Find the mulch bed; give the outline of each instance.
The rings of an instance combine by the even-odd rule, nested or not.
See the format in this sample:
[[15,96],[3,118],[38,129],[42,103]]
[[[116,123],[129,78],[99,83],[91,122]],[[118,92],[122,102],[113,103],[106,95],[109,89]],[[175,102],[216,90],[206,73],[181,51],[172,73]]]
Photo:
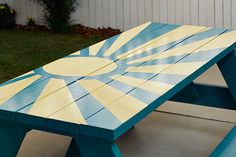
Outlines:
[[[113,29],[109,27],[110,28],[93,28],[85,26],[79,24],[77,25],[73,25],[71,31],[68,33],[73,33],[78,34],[85,38],[88,38],[96,36],[107,38],[108,38],[121,33],[122,32],[118,29]],[[40,25],[16,25],[16,28],[20,30],[31,31],[53,31],[48,28],[48,27]]]

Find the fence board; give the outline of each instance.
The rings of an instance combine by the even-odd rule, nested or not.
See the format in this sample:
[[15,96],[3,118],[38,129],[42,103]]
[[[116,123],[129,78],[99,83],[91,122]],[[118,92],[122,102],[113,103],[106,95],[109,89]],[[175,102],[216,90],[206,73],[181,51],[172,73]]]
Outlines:
[[[130,28],[143,23],[146,21],[152,21],[166,23],[186,24],[201,25],[216,27],[232,28],[236,30],[236,0],[78,0],[79,5],[74,13],[73,13],[71,18],[75,23],[79,23],[87,26],[96,27],[109,27],[118,28],[122,30],[126,30]],[[33,1],[27,0],[0,0],[0,3],[4,3],[6,2],[17,11],[17,15],[16,22],[19,24],[26,24],[26,16],[31,16],[35,19],[37,23],[44,24],[43,15],[43,8],[37,3]]]

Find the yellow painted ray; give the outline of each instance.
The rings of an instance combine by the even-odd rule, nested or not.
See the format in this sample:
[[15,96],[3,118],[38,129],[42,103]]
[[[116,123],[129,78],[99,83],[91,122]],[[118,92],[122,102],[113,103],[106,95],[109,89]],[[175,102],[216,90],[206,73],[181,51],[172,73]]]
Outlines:
[[170,66],[172,64],[162,64],[160,65],[155,65],[145,66],[131,67],[127,68],[127,70],[125,71],[129,72],[133,72],[148,73],[159,73]]
[[146,107],[148,105],[144,103],[133,97],[129,95],[124,95],[123,97],[118,100],[114,102],[110,105],[106,107],[106,108],[122,122],[124,122],[130,119],[131,118]]
[[[91,95],[104,106],[106,106],[113,102],[115,100],[119,98],[124,95],[126,94],[114,88],[109,86],[109,84],[106,84],[100,81],[96,80],[85,80],[81,82],[78,82],[80,85],[88,91],[90,92],[90,96]],[[99,87],[101,88],[96,88]]]
[[[34,73],[35,72],[31,71],[29,72],[28,72],[15,78],[14,79],[22,77],[23,76],[29,75]],[[13,80],[13,79],[12,79],[12,80]]]
[[[43,117],[47,117],[52,114],[70,104],[74,102],[75,101],[72,96],[67,86],[50,95],[46,97],[42,97],[46,92],[47,94],[49,90],[52,91],[49,88],[50,85],[48,84],[42,92],[41,94],[28,113],[29,114],[38,116]],[[62,79],[61,82],[61,86],[66,86],[66,84]]]
[[204,61],[198,61],[200,62],[195,62],[181,63],[175,64],[171,66],[162,72],[162,73],[167,74],[176,74],[189,75],[191,74],[196,70],[208,62]]
[[43,91],[38,99],[40,99],[52,93],[65,86],[66,85],[64,81],[60,79],[51,78],[44,89],[44,91]]
[[[135,87],[143,89],[147,91],[152,92],[158,95],[161,95],[174,86],[166,83],[157,82],[143,79],[131,77],[125,76],[121,76],[121,75],[118,77],[110,77],[113,79],[124,83]],[[144,83],[146,84],[143,84]],[[141,85],[143,86],[140,86]]]
[[[20,80],[16,82],[14,82],[10,84],[5,85],[1,87],[0,88],[0,97],[1,103],[3,103],[8,99],[6,98],[11,98],[9,97],[13,96],[24,89],[25,88],[37,80],[41,77],[40,75],[36,75],[22,80]],[[5,100],[3,102],[2,98],[3,99]]]
[[125,59],[134,55],[140,54],[151,49],[159,47],[183,38],[188,37],[199,32],[200,31],[205,30],[206,27],[198,26],[192,26],[184,25],[169,32],[148,42],[141,45],[140,46],[128,51],[128,52],[122,54],[117,57],[119,59]]
[[80,50],[75,52],[71,55],[80,55]]
[[104,54],[106,56],[110,56],[112,54],[125,44],[132,39],[137,35],[151,24],[151,22],[148,22],[144,24],[134,28],[125,32],[121,34],[118,38],[112,45]]
[[156,74],[162,72],[160,73],[176,74],[180,74],[187,75],[192,71],[190,70],[195,69],[199,67],[200,66],[204,65],[207,62],[203,61],[198,61],[200,62],[194,62],[180,63],[172,64],[154,65],[146,66],[132,67],[128,68],[128,70],[126,71],[133,72],[149,73],[153,73]]
[[59,120],[73,123],[78,124],[86,124],[86,122],[80,110],[79,109],[79,108],[75,102],[70,105],[66,106],[66,107],[50,116],[49,117],[49,118]]
[[196,51],[203,51],[212,50],[216,49],[225,48],[231,45],[236,42],[236,31],[230,31],[232,32],[225,33],[219,36],[218,37],[207,44]]
[[212,37],[195,42],[185,45],[174,48],[160,53],[156,54],[141,58],[134,60],[133,60],[127,63],[130,64],[139,63],[149,61],[160,59],[176,56],[180,55],[189,54],[193,52],[205,44],[217,37],[218,36],[213,36],[215,37]]
[[96,55],[102,47],[106,41],[105,39],[104,41],[102,41],[96,44],[89,47],[89,54],[92,55]]
[[10,96],[6,97],[0,100],[0,105],[7,101],[9,98],[10,100]]

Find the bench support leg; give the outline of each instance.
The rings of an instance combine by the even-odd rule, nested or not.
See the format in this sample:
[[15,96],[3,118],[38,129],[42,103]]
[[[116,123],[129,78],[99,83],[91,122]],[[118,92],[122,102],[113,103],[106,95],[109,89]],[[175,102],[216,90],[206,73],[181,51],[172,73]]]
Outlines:
[[[72,141],[69,150],[68,148],[67,156],[65,157],[96,157],[94,156],[101,157],[122,157],[122,156],[118,147],[114,141],[104,141],[100,139],[82,138],[78,138],[76,139],[72,139]],[[71,153],[74,149],[75,153]],[[69,156],[70,155],[72,156]]]
[[66,156],[67,157],[82,157],[82,156],[77,145],[76,140],[77,139],[72,138],[71,142],[67,151]]
[[12,125],[4,124],[1,123],[0,126],[0,152],[1,156],[6,157],[16,157],[16,156],[21,145],[26,134],[29,130],[22,127]]
[[236,51],[234,51],[232,52],[225,57],[220,61],[217,64],[226,82],[231,93],[234,98],[235,102],[236,100],[236,70],[235,71],[236,63]]

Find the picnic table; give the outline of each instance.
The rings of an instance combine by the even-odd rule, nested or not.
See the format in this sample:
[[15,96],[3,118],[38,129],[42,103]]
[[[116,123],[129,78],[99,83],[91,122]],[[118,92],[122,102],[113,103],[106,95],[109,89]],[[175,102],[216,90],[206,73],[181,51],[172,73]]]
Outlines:
[[[148,22],[118,35],[76,52],[72,54],[6,82],[0,85],[0,156],[7,157],[15,157],[27,132],[34,129],[70,136],[72,140],[67,153],[67,157],[77,156],[86,157],[118,157],[122,156],[115,142],[119,137],[133,127],[140,121],[147,116],[159,106],[168,100],[184,102],[228,109],[235,109],[236,91],[236,55],[234,51],[236,47],[236,31],[198,26],[166,24]],[[218,65],[229,88],[193,83],[193,80],[215,64]],[[236,134],[234,128],[211,155],[212,157],[221,156],[231,156],[236,152],[232,145]]]

